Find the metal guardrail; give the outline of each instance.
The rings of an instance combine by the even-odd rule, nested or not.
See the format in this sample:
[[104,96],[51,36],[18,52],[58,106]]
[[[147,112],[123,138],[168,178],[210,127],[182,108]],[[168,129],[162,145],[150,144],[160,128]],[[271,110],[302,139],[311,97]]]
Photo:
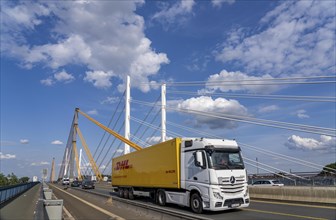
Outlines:
[[41,182],[28,182],[30,183],[26,183],[14,185],[8,186],[0,187],[0,205],[4,204],[5,202],[9,201],[14,198],[31,188],[40,183]]

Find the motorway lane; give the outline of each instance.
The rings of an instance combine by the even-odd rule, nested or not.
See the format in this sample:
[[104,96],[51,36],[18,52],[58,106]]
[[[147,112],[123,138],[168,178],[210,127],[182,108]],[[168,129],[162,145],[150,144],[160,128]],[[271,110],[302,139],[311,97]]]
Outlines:
[[[139,211],[139,209],[125,205],[122,203],[105,198],[88,193],[84,190],[78,190],[69,188],[65,191],[64,188],[65,187],[55,184],[48,185],[53,189],[53,193],[60,199],[64,199],[64,205],[71,214],[75,219],[95,220],[104,219],[146,219],[153,218],[153,215]],[[75,199],[73,196],[79,197]],[[95,208],[91,207],[95,205]],[[80,200],[81,198],[84,202]],[[90,205],[85,204],[89,203]]]
[[[94,208],[71,196],[67,193],[69,193],[73,194],[72,190],[70,189],[64,190],[64,187],[60,186],[56,186],[50,185],[50,188],[53,189],[53,192],[58,199],[63,199],[63,204],[70,213],[75,219],[110,219],[110,216],[101,212]],[[63,190],[58,190],[61,189]]]
[[[270,220],[268,219],[280,220],[311,219],[325,219],[336,220],[336,209],[335,205],[331,206],[320,204],[322,205],[313,205],[300,203],[272,201],[258,200],[252,200],[249,208],[232,210],[217,212],[207,212],[201,216],[209,218],[216,219],[224,219],[228,220],[231,219],[240,220],[238,219],[247,220]],[[97,184],[95,190],[100,193],[111,195],[112,189],[110,185]],[[174,205],[168,205],[167,208],[191,213],[190,209]],[[147,199],[137,199],[145,203],[152,203]]]

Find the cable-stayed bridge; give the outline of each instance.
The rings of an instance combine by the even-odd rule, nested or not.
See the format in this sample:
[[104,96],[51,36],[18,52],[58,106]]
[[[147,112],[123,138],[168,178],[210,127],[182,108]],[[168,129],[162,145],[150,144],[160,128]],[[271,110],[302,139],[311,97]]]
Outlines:
[[[220,85],[228,88],[236,86],[286,86],[294,84],[299,85],[321,85],[335,87],[335,76],[320,76],[318,77],[293,77],[289,78],[256,80],[250,79],[242,81],[190,82],[168,82],[153,86],[161,86],[161,94],[156,97],[151,97],[145,100],[139,100],[131,98],[130,79],[128,78],[125,91],[115,104],[114,110],[109,121],[105,123],[101,123],[80,109],[75,109],[74,115],[58,176],[54,178],[55,168],[53,160],[49,186],[53,191],[55,198],[63,199],[66,209],[62,211],[63,218],[107,219],[111,218],[122,219],[176,218],[189,219],[335,219],[336,184],[335,177],[336,170],[323,164],[278,152],[273,149],[241,141],[238,134],[234,135],[243,152],[243,158],[251,183],[257,179],[279,179],[286,184],[280,187],[250,187],[251,204],[248,208],[231,211],[227,211],[194,215],[187,209],[177,206],[159,207],[152,201],[140,198],[135,201],[119,197],[117,193],[113,191],[110,181],[112,170],[112,159],[175,137],[202,137],[220,139],[230,139],[230,137],[212,131],[187,122],[182,117],[197,117],[199,122],[236,123],[251,126],[247,128],[261,127],[318,135],[327,139],[332,144],[336,136],[336,127],[327,127],[254,117],[240,112],[204,111],[208,108],[192,108],[188,105],[177,103],[176,98],[185,95],[204,97],[218,97],[254,100],[271,100],[288,102],[317,103],[323,103],[327,106],[335,106],[336,100],[335,96],[280,95],[229,93],[231,92],[214,92]],[[95,189],[91,190],[82,190],[75,187],[69,188],[61,185],[63,178],[69,178],[71,182],[76,179],[80,181],[91,178],[97,181]],[[103,135],[94,141],[87,141],[88,131],[82,124],[88,125],[87,122],[92,122]],[[276,161],[283,161],[293,168],[302,167],[311,172],[294,172],[277,165]],[[207,90],[190,91],[184,91],[176,88],[190,88],[207,83]],[[173,120],[168,116],[172,112],[179,112],[178,118],[183,120]],[[147,112],[141,117],[131,114],[139,110]],[[265,158],[271,158],[275,163],[267,163]],[[167,99],[167,95],[178,95],[171,99]],[[188,101],[200,101],[195,98]],[[204,98],[202,105],[207,105]],[[94,145],[87,144],[93,142],[98,143]]]

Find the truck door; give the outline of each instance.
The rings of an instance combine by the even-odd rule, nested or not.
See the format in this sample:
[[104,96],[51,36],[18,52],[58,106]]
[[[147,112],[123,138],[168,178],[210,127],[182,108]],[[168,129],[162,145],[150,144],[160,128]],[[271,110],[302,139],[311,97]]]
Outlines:
[[199,184],[203,185],[204,184],[208,185],[210,183],[208,169],[207,170],[207,165],[206,156],[204,151],[198,151],[194,152],[190,152],[187,157],[186,160],[187,163],[186,182],[190,182],[188,183],[193,184],[199,185]]

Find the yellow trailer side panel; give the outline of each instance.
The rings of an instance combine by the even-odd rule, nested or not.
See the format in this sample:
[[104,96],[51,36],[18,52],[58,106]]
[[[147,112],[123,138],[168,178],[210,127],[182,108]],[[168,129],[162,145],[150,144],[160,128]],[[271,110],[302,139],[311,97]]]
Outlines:
[[171,140],[139,150],[113,159],[112,164],[112,186],[152,187],[161,188],[180,188],[180,148],[181,138],[176,138]]

